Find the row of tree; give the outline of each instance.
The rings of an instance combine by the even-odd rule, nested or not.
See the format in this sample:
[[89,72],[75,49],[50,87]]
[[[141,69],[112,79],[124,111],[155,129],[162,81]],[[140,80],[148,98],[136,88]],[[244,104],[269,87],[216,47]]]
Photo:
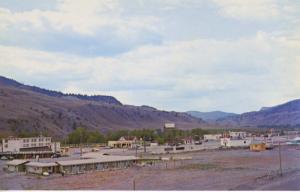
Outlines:
[[85,128],[81,127],[77,127],[74,131],[70,133],[66,139],[66,143],[70,144],[89,143],[105,143],[110,140],[118,140],[121,136],[130,137],[135,137],[144,139],[148,141],[154,141],[160,144],[164,144],[166,142],[174,141],[175,139],[179,139],[191,136],[195,139],[202,139],[204,134],[221,133],[225,130],[218,129],[214,129],[206,130],[199,128],[194,129],[190,130],[182,130],[176,129],[164,132],[159,129],[153,130],[155,129],[124,130],[110,131],[106,134],[103,134],[97,131],[89,131]]
[[102,143],[106,142],[106,138],[100,132],[96,131],[87,131],[85,128],[79,127],[74,130],[74,131],[69,134],[66,140],[67,143],[72,144],[89,143]]

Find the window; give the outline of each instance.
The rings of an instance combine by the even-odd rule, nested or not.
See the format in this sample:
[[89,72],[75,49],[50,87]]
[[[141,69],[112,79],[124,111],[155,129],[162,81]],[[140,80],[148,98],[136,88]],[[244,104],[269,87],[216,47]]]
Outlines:
[[39,138],[39,141],[43,141],[43,138]]
[[31,147],[36,147],[36,144],[31,144]]
[[8,147],[7,143],[6,145],[4,145],[5,148],[9,148]]
[[30,141],[35,142],[36,142],[36,139],[33,139]]

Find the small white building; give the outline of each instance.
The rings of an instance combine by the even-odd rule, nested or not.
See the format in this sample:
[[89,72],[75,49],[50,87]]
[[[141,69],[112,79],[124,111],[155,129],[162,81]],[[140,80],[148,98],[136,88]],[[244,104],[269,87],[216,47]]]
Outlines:
[[230,131],[229,134],[230,137],[233,138],[240,138],[240,139],[248,137],[247,136],[247,132],[236,132]]
[[165,129],[175,129],[176,128],[175,123],[165,123],[164,126]]
[[108,146],[112,148],[132,148],[136,146],[134,145],[139,143],[139,142],[137,138],[136,137],[128,138],[127,139],[124,137],[120,137],[118,141],[108,141]]
[[29,162],[28,160],[24,160],[14,159],[16,160],[9,161],[6,163],[6,167],[7,171],[12,172],[24,172],[25,170],[25,164]]
[[247,138],[241,139],[237,139],[225,138],[221,138],[220,143],[221,141],[221,146],[224,147],[249,147],[252,142],[252,140]]
[[220,134],[204,134],[204,140],[220,140],[220,139],[222,135]]
[[52,143],[51,141],[51,137],[47,137],[39,136],[40,137],[20,138],[14,137],[10,137],[2,139],[2,152],[16,152],[14,153],[20,152],[39,151],[46,151],[59,152],[60,150],[60,143],[58,142]]
[[158,143],[150,143],[150,147],[154,147],[158,146]]
[[58,168],[58,165],[55,163],[54,162],[50,163],[34,162],[30,162],[25,165],[26,167],[26,172],[28,173],[39,174],[43,174],[45,172],[49,173],[53,173],[57,172]]
[[166,123],[165,122],[163,131],[166,132],[171,131],[176,129],[176,127],[175,123]]

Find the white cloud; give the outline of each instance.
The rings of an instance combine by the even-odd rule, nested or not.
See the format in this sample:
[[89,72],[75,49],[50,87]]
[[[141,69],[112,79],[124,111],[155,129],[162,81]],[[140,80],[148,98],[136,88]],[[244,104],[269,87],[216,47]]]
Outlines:
[[214,2],[218,5],[220,9],[220,13],[225,16],[230,17],[237,19],[256,20],[269,20],[281,18],[287,16],[288,13],[295,13],[296,10],[291,3],[287,1],[267,0],[253,0],[249,1],[237,0],[214,0]]
[[[0,47],[0,74],[11,77],[26,83],[67,92],[78,92],[90,94],[103,94],[116,96],[124,103],[141,105],[145,104],[163,109],[174,110],[225,110],[238,112],[256,109],[263,105],[274,105],[300,96],[299,80],[300,66],[299,50],[300,42],[299,30],[295,27],[299,22],[299,15],[296,10],[297,6],[277,1],[215,1],[224,17],[211,20],[206,19],[215,16],[214,10],[200,10],[203,4],[209,7],[208,2],[190,1],[184,5],[179,1],[140,1],[136,3],[131,1],[73,1],[65,0],[59,2],[56,9],[43,11],[38,9],[20,12],[14,12],[5,8],[0,8],[0,33],[3,38],[1,42],[6,42],[5,38],[20,41],[32,32],[41,35],[34,43],[43,44],[46,37],[55,31],[66,36],[70,34],[71,38],[66,41],[58,35],[62,41],[50,46],[63,46],[68,42],[71,48],[74,39],[76,46],[81,47],[80,52],[90,47],[85,47],[85,41],[96,40],[100,37],[100,41],[88,43],[92,48],[96,45],[96,52],[103,49],[97,47],[106,37],[121,47],[122,41],[139,41],[145,37],[145,32],[151,31],[157,34],[163,33],[163,39],[160,44],[156,43],[142,43],[137,46],[130,46],[116,55],[104,57],[100,54],[89,57],[76,51],[64,52],[64,48],[56,52],[48,52],[43,49],[32,47],[25,41],[26,46],[15,44],[3,43]],[[243,22],[228,20],[227,17],[250,21],[254,24],[258,20],[260,24],[253,32],[222,37],[222,33],[231,33],[231,29],[234,25],[242,31]],[[206,31],[220,30],[220,37],[216,38],[212,35],[206,38],[201,37],[201,34],[195,33],[193,37],[187,38],[196,25],[205,22],[209,23],[200,27],[200,31],[205,30],[205,26],[219,26]],[[265,29],[259,29],[262,25],[261,21],[277,20],[283,18],[285,28],[264,25]],[[184,37],[170,40],[167,36],[177,32]],[[189,10],[195,7],[199,8],[199,16],[194,12],[190,15]],[[181,15],[174,17],[168,14],[180,11]],[[196,17],[195,22],[189,23],[191,16]],[[29,32],[24,36],[13,35]],[[172,21],[173,26],[166,27]],[[16,29],[12,35],[10,29]],[[158,6],[160,11],[154,12]],[[187,31],[183,26],[190,27]],[[215,22],[210,25],[210,20]]]
[[139,17],[122,15],[122,8],[118,1],[103,0],[103,1],[92,0],[88,2],[81,0],[71,1],[69,0],[59,1],[59,3],[56,10],[52,11],[43,11],[36,9],[28,11],[12,13],[9,9],[0,8],[0,30],[6,29],[8,27],[16,27],[22,30],[47,30],[50,28],[61,31],[70,29],[75,32],[86,35],[94,35],[100,28],[111,28],[115,29],[117,34],[121,36],[131,35],[135,35],[141,30],[146,30],[153,31],[157,30],[159,20],[154,16],[141,16]]
[[[62,84],[58,89],[69,92],[81,92],[91,94],[110,94],[119,98],[125,103],[141,105],[145,104],[165,109],[176,110],[200,109],[205,110],[220,109],[238,111],[253,110],[255,107],[280,103],[300,95],[299,88],[299,70],[300,60],[296,53],[300,50],[300,45],[291,40],[266,33],[260,32],[255,36],[250,38],[243,38],[236,40],[219,41],[206,39],[200,39],[191,41],[173,42],[166,43],[160,46],[144,46],[116,57],[107,58],[103,57],[89,58],[83,58],[78,56],[43,52],[3,46],[0,47],[1,66],[0,73],[9,76],[13,73],[13,77],[29,84],[29,77],[35,77],[39,79],[50,80],[56,85]],[[245,105],[236,105],[236,102],[245,102]],[[244,109],[245,106],[250,108]]]

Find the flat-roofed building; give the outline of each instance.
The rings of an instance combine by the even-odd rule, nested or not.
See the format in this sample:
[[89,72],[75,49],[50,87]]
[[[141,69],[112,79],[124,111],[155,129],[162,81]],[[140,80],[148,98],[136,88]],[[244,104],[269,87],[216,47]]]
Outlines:
[[164,131],[169,130],[176,129],[176,127],[175,123],[165,123],[164,126]]
[[239,138],[240,139],[248,137],[247,136],[247,132],[238,131],[240,132],[232,131],[230,131],[229,134],[231,138]]
[[242,139],[238,139],[226,138],[221,138],[220,141],[222,147],[249,147],[252,142],[252,140],[250,139],[245,139],[247,138]]
[[100,156],[99,158],[87,159],[72,160],[62,161],[56,161],[59,166],[59,171],[64,174],[77,174],[92,171],[102,171],[107,170],[120,169],[127,168],[133,165],[138,159],[137,157],[131,156],[112,156],[109,155],[105,156]]
[[140,143],[139,142],[136,137],[129,138],[123,137],[119,137],[121,138],[117,141],[108,141],[108,146],[114,148],[133,148],[135,145],[136,144]]
[[14,159],[16,160],[8,161],[6,164],[6,170],[10,172],[24,172],[25,170],[25,164],[29,162],[28,160],[24,160]]
[[220,139],[222,135],[223,134],[204,134],[204,140],[220,140]]
[[60,143],[58,142],[53,142],[51,141],[51,137],[47,137],[39,136],[40,137],[20,138],[14,137],[10,137],[2,139],[2,152],[12,152],[16,153],[21,152],[28,152],[35,151],[33,152],[42,151],[51,151],[55,153],[60,151]]
[[53,173],[57,173],[58,171],[58,165],[56,163],[52,162],[48,163],[38,162],[30,162],[25,165],[26,167],[26,172],[28,173],[39,174],[43,174],[44,172],[51,173],[49,174]]

